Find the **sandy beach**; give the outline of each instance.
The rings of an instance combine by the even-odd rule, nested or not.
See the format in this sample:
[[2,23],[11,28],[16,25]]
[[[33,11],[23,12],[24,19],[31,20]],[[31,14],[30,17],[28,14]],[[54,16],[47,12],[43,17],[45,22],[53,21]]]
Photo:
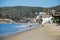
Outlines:
[[[19,33],[15,35],[6,37],[1,39],[0,40],[60,40],[60,35],[51,35],[47,33],[44,29],[46,27],[42,27],[40,26],[36,28],[31,30]],[[51,26],[52,26],[52,25],[51,24]]]

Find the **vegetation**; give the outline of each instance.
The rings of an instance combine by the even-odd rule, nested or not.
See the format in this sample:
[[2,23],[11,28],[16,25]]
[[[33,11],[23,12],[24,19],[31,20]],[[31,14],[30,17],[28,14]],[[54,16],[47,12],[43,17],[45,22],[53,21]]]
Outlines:
[[52,7],[48,9],[55,10],[58,12],[59,11],[60,13],[60,5],[54,7]]
[[[11,17],[12,19],[16,19],[14,18],[19,19],[22,19],[24,17],[33,17],[31,18],[35,17],[35,12],[39,12],[42,11],[43,8],[41,7],[33,7],[21,6],[18,6],[14,7],[0,7],[0,14],[1,14],[7,18]],[[8,17],[8,15],[9,15],[9,16]],[[0,15],[0,17],[1,17],[1,16]],[[17,18],[17,17],[18,17],[19,18]]]
[[1,13],[0,16],[1,19],[3,17]]
[[0,7],[0,18],[10,18],[14,20],[20,20],[21,19],[31,17],[29,18],[33,18],[37,15],[34,13],[38,12],[36,13],[42,12],[43,8],[44,10],[45,8],[47,13],[48,10],[47,9],[51,9],[52,11],[52,9],[58,11],[60,11],[60,4],[59,6],[48,8],[37,7],[33,7],[21,6],[9,7]]

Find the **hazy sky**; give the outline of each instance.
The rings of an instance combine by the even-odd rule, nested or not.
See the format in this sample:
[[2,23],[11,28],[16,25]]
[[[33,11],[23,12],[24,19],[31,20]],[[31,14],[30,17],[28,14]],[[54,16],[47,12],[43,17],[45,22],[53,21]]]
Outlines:
[[0,7],[13,6],[29,6],[42,7],[51,7],[55,6],[60,5],[60,0],[0,0]]

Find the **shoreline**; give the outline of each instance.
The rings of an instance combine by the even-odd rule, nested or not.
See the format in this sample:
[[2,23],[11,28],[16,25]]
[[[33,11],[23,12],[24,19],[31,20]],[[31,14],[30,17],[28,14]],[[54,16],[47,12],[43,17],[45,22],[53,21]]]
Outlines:
[[50,35],[46,33],[44,29],[46,27],[39,27],[41,26],[38,27],[35,29],[23,32],[17,34],[13,36],[14,35],[10,36],[6,37],[7,38],[2,38],[2,40],[60,40],[60,35]]
[[[28,25],[28,27],[21,30],[15,31],[17,32],[12,32],[8,34],[6,34],[0,35],[0,38],[3,38],[8,37],[13,35],[13,36],[20,33],[32,30],[36,28],[37,28],[37,23],[36,25],[32,25],[31,29]],[[24,24],[25,24],[25,23],[24,22]]]

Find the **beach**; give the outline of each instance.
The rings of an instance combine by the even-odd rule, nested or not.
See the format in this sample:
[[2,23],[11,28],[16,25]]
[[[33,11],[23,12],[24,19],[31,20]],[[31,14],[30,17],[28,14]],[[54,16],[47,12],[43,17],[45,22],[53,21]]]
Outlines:
[[[40,27],[38,27],[34,29],[23,32],[19,33],[15,35],[10,36],[3,38],[0,39],[1,40],[60,40],[60,35],[51,35],[46,32],[44,28],[46,27],[38,26]],[[52,26],[52,25],[51,24],[51,26]]]

